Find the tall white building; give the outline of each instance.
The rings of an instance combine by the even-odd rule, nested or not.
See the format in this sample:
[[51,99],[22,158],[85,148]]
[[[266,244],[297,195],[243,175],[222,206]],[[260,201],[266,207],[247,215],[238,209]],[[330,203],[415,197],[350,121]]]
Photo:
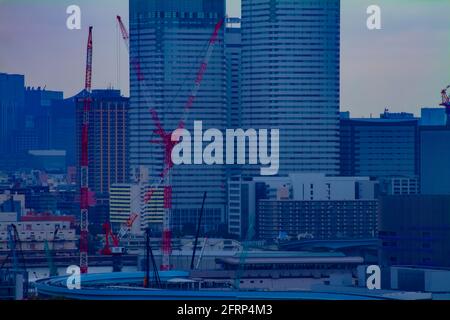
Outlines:
[[[157,129],[149,111],[152,108],[156,110],[166,132],[171,132],[177,128],[179,122],[184,116],[183,110],[193,87],[210,38],[218,21],[225,16],[225,0],[150,0],[146,1],[130,0],[130,59],[138,59],[140,71],[145,80],[140,80],[137,72],[130,72],[131,99],[130,104],[130,165],[132,171],[141,166],[146,166],[149,170],[151,183],[158,180],[163,169],[164,157],[164,147],[150,142],[161,138],[153,132]],[[225,222],[226,176],[224,166],[191,165],[182,165],[173,167],[172,174],[173,198],[172,223],[175,230],[188,223],[196,223],[204,191],[208,192],[205,207],[204,222],[207,229],[216,228],[221,222]],[[227,120],[226,75],[224,48],[224,27],[222,27],[193,105],[185,122],[185,128],[192,133],[194,120],[202,121],[204,128],[225,129]]]
[[[280,166],[279,175],[285,175],[291,172],[320,172],[331,174],[339,174],[339,154],[340,48],[340,0],[242,0],[242,119],[244,128],[280,128]],[[249,166],[246,174],[258,175],[257,170]]]

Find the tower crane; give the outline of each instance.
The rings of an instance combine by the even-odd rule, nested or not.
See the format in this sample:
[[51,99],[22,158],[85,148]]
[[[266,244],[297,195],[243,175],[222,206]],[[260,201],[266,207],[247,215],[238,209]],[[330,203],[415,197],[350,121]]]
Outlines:
[[[119,254],[123,252],[123,248],[119,247],[119,241],[118,237],[112,232],[111,224],[110,226],[109,222],[105,222],[103,225],[103,229],[105,236],[105,243],[104,247],[101,251],[102,256],[103,255],[110,255],[114,253],[115,253]],[[112,247],[110,244],[110,238],[111,240]]]
[[54,262],[54,245],[59,228],[60,227],[56,226],[55,227],[52,239],[52,249],[50,249],[49,244],[47,240],[44,241],[44,247],[49,267],[49,274],[52,278],[52,276],[56,276],[58,275],[57,268]]
[[80,270],[83,274],[88,272],[88,229],[89,225],[88,218],[88,214],[90,193],[88,184],[89,180],[89,168],[88,152],[89,140],[88,136],[89,124],[89,114],[91,103],[91,91],[92,69],[92,58],[93,50],[92,31],[93,27],[91,25],[89,28],[86,57],[85,85],[82,122],[81,139],[80,179]]
[[447,126],[450,126],[450,96],[448,92],[449,88],[450,90],[450,86],[449,84],[446,88],[441,91],[442,102],[440,105],[444,107],[445,107],[447,119]]
[[448,92],[447,94],[447,90],[450,89],[450,85],[441,91],[442,101],[441,106],[450,107],[450,96]]
[[[0,270],[2,270],[6,264],[6,263],[10,257],[11,259],[12,271],[26,271],[25,258],[23,253],[20,239],[18,231],[15,224],[11,224],[7,226],[7,233],[8,247],[9,251],[7,256],[0,267]],[[19,259],[18,254],[20,253],[22,260],[23,265],[23,269],[20,269],[19,264]]]
[[[103,255],[112,255],[113,267],[113,272],[120,272],[122,267],[122,256],[125,252],[125,248],[120,246],[119,245],[119,239],[112,231],[111,225],[108,221],[103,224],[103,228],[105,235],[105,243],[104,248],[99,252]],[[110,238],[111,242],[112,245],[110,245]]]
[[[160,175],[161,180],[156,185],[151,187],[149,191],[150,194],[145,197],[147,201],[149,201],[155,189],[162,185],[164,189],[164,208],[163,227],[162,246],[161,250],[163,255],[161,269],[164,270],[171,270],[170,260],[171,249],[171,234],[170,225],[171,221],[172,201],[171,170],[173,166],[171,158],[171,154],[173,147],[177,144],[171,138],[172,132],[165,130],[155,108],[151,107],[150,110],[153,121],[156,128],[153,132],[159,136],[159,140],[154,140],[150,142],[163,146],[164,150],[164,164],[163,169]],[[193,105],[205,74],[207,70],[208,64],[213,52],[214,47],[217,42],[220,31],[224,23],[223,16],[215,25],[213,33],[209,39],[205,54],[200,64],[194,83],[184,107],[182,116],[176,129],[183,128],[185,125],[186,118]],[[141,71],[139,57],[130,56],[130,61],[135,72],[138,80],[144,84],[144,89],[147,90],[145,78]],[[123,39],[130,54],[129,39],[129,33],[124,25],[120,16],[116,16],[119,24]]]
[[132,226],[138,217],[138,214],[136,213],[131,213],[129,217],[126,222],[122,225],[120,230],[119,231],[118,236],[118,240],[121,241],[126,236],[130,234]]

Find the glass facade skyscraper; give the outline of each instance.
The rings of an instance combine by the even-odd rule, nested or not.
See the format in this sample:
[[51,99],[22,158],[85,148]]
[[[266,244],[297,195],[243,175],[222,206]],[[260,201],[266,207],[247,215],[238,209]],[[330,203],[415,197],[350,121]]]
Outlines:
[[[340,90],[340,0],[242,0],[242,121],[244,128],[280,128],[280,176],[292,172],[320,172],[331,174],[339,174],[339,112]],[[244,172],[251,175],[259,173],[250,166]]]
[[[164,146],[149,142],[161,138],[153,132],[156,128],[149,109],[155,109],[158,114],[165,131],[170,132],[176,129],[179,122],[185,116],[183,109],[196,80],[198,70],[205,55],[209,40],[218,21],[225,16],[225,0],[152,0],[148,1],[130,0],[130,58],[139,61],[139,72],[130,72],[131,101],[130,112],[130,170],[143,166],[147,167],[152,181],[159,180],[159,176],[163,170],[164,158]],[[188,224],[196,223],[202,200],[203,192],[208,192],[204,215],[204,224],[207,229],[216,228],[221,222],[225,222],[226,180],[226,167],[217,165],[178,165],[172,169],[173,200],[172,205],[172,229],[177,230]],[[185,128],[192,133],[194,120],[202,120],[204,128],[225,129],[227,120],[227,82],[224,49],[224,27],[222,27],[193,105],[185,120]]]

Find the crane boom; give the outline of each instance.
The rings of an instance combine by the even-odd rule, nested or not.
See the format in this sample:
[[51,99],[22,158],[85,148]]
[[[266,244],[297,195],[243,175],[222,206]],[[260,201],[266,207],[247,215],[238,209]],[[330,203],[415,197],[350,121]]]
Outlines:
[[116,18],[118,22],[122,36],[123,39],[127,48],[128,53],[129,51],[129,34],[125,26],[122,21],[121,17],[118,15],[117,14]]

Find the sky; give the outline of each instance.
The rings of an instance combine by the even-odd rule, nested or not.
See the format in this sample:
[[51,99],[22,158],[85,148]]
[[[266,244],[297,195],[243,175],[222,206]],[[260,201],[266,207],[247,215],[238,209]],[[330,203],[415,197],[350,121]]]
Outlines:
[[[448,18],[450,10],[450,0],[341,0],[341,111],[350,111],[353,117],[376,117],[386,108],[393,112],[412,112],[419,116],[421,106],[436,107],[440,101],[440,90],[450,83],[450,26]],[[25,74],[27,86],[45,87],[49,90],[61,90],[67,98],[83,88],[87,29],[92,23],[94,30],[93,88],[113,87],[121,89],[124,95],[129,95],[127,52],[120,35],[115,18],[118,13],[128,24],[128,0],[0,0],[0,72]],[[382,30],[368,30],[366,26],[367,7],[373,3],[381,7]],[[66,8],[73,3],[81,7],[81,30],[68,30],[66,26]],[[227,11],[229,16],[240,16],[240,0],[227,0]]]

